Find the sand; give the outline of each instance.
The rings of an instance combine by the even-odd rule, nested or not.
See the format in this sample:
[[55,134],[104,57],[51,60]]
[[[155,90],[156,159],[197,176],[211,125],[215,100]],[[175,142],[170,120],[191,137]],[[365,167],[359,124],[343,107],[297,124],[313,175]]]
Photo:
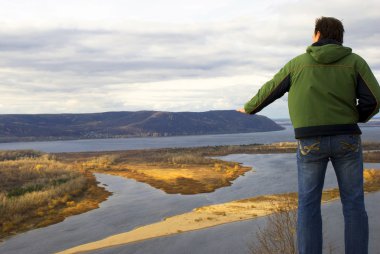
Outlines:
[[77,253],[89,251],[124,244],[135,242],[158,237],[171,235],[194,230],[202,229],[227,223],[250,219],[268,215],[276,211],[282,207],[288,206],[289,201],[294,204],[296,197],[292,194],[283,194],[279,195],[272,195],[260,196],[255,198],[239,200],[221,204],[212,205],[196,208],[190,212],[166,218],[162,221],[133,229],[133,230],[123,233],[111,236],[101,240],[85,244],[69,249],[63,251],[58,253]]

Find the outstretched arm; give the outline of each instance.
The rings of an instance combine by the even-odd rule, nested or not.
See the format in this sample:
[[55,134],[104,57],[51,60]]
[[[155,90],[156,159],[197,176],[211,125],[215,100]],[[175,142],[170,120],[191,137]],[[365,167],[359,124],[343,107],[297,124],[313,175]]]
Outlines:
[[243,106],[245,107],[237,110],[238,111],[244,113],[250,114],[254,114],[260,111],[265,107],[277,99],[283,96],[287,92],[289,91],[291,82],[290,77],[291,79],[290,70],[290,62],[284,66],[271,80],[267,82],[262,86],[254,97]]

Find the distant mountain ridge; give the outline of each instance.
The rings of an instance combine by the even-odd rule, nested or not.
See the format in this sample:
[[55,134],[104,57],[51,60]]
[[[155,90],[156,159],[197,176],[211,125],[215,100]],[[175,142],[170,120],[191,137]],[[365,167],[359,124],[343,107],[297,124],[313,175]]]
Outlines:
[[176,112],[154,111],[145,111],[129,112],[131,111],[76,114],[14,114],[0,115],[0,142],[15,141],[40,140],[77,139],[131,137],[160,136],[196,135],[213,134],[221,134],[272,131],[281,130],[284,128],[265,116],[255,115],[247,115],[231,110],[215,110],[217,111],[197,112]]

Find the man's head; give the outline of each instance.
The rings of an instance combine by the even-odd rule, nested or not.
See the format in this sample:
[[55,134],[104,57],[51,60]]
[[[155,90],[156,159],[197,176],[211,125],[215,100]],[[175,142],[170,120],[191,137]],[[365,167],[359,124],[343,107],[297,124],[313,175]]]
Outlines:
[[314,42],[315,42],[322,39],[332,39],[338,41],[339,43],[343,43],[343,37],[344,29],[343,25],[341,21],[335,18],[331,17],[322,17],[316,19],[315,26],[314,34],[313,38]]

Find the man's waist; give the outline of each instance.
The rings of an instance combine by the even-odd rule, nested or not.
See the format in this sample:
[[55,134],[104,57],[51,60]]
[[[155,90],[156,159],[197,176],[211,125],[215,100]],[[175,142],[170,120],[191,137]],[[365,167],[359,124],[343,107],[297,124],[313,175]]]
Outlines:
[[298,139],[307,137],[318,136],[332,135],[347,134],[362,134],[361,130],[357,124],[335,124],[333,125],[326,125],[314,126],[295,128],[294,130],[295,134],[295,138]]

